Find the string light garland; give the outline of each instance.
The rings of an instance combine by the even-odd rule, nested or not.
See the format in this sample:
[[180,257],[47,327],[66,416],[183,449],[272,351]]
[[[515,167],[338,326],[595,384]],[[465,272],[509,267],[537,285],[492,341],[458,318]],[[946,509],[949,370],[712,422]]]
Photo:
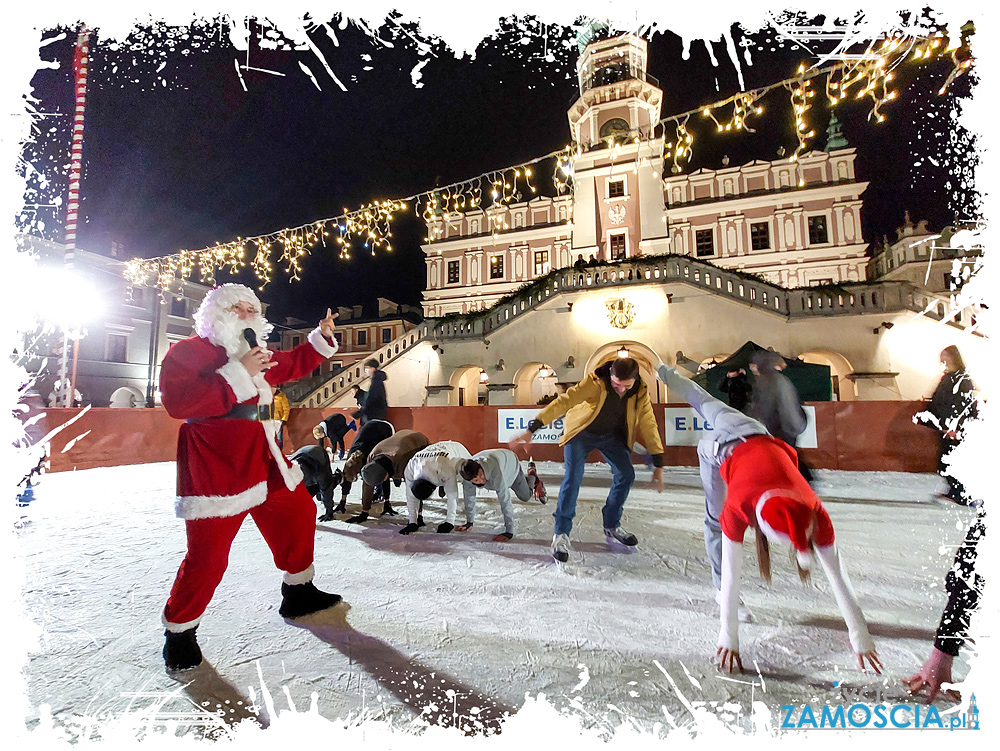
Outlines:
[[[219,270],[235,273],[248,264],[264,287],[271,279],[276,267],[272,259],[278,248],[277,262],[294,281],[300,278],[302,259],[318,245],[325,246],[332,231],[341,259],[350,260],[353,246],[358,243],[375,255],[378,250],[391,251],[393,217],[411,207],[428,227],[427,243],[442,237],[445,219],[456,218],[471,210],[483,210],[493,236],[508,229],[507,206],[528,194],[537,195],[532,166],[553,158],[552,182],[559,197],[572,190],[575,158],[583,153],[580,145],[568,146],[515,166],[486,172],[477,177],[399,199],[372,202],[353,211],[264,235],[234,240],[199,250],[185,250],[167,256],[127,261],[123,274],[131,286],[157,286],[165,298],[174,285],[197,274],[202,282],[214,285]],[[687,128],[692,115],[699,114],[712,120],[718,132],[757,132],[747,124],[749,118],[764,113],[760,101],[770,92],[784,87],[790,93],[794,130],[799,144],[789,159],[795,163],[815,134],[806,120],[814,94],[812,80],[825,75],[826,103],[832,108],[849,97],[873,101],[868,119],[880,124],[886,120],[880,109],[899,95],[890,85],[895,78],[894,69],[906,59],[921,63],[948,55],[953,69],[938,93],[943,95],[956,78],[971,69],[973,59],[967,42],[975,30],[971,23],[963,26],[961,40],[949,40],[940,32],[924,37],[893,37],[870,44],[864,54],[820,68],[806,69],[803,64],[791,78],[759,88],[740,92],[719,101],[660,119],[652,130],[674,124],[674,140],[664,144],[663,156],[671,161],[671,173],[678,174],[692,160],[694,134]],[[613,160],[622,149],[622,144],[613,137],[607,143]],[[731,116],[721,118],[715,114],[731,107]],[[489,196],[489,206],[483,207],[483,193]],[[630,139],[639,144],[639,134]]]

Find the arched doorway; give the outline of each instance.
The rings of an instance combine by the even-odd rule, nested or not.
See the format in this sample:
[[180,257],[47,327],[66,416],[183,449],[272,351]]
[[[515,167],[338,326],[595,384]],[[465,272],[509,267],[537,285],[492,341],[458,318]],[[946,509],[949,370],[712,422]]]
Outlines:
[[619,341],[606,344],[596,350],[587,363],[584,373],[588,374],[593,372],[600,364],[613,357],[618,356],[630,357],[636,360],[640,369],[640,376],[646,385],[653,403],[661,403],[665,401],[666,389],[655,374],[655,367],[661,361],[661,357],[647,345],[634,341]]
[[856,399],[856,388],[853,381],[846,377],[854,372],[851,364],[844,356],[834,351],[817,349],[798,354],[798,359],[808,363],[829,366],[831,373],[831,380],[832,392],[835,400],[844,401],[852,401]]
[[514,402],[519,405],[537,405],[542,400],[555,395],[557,392],[556,385],[559,380],[554,368],[550,364],[539,362],[530,362],[522,366],[514,375],[513,382],[515,386],[514,393]]
[[449,395],[449,406],[474,406],[487,403],[487,384],[480,379],[484,369],[477,365],[465,365],[456,369],[449,380],[452,390]]
[[122,386],[113,392],[110,399],[109,407],[114,408],[132,408],[145,406],[145,395],[137,388],[129,386]]

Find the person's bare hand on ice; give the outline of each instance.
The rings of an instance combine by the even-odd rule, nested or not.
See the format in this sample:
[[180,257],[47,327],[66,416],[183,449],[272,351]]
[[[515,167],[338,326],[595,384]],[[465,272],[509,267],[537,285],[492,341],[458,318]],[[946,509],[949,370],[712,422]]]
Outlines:
[[732,674],[734,665],[738,667],[740,673],[744,673],[742,662],[738,651],[729,649],[724,647],[719,647],[717,651],[717,657],[719,661],[718,666],[720,670],[726,670]]
[[657,467],[653,469],[651,487],[657,490],[658,493],[662,493],[664,488],[663,477],[663,471],[662,467]]
[[867,661],[876,674],[881,674],[882,670],[882,666],[876,650],[872,650],[857,655],[859,667],[862,671],[868,671],[865,662]]
[[[926,661],[918,672],[909,678],[902,680],[911,695],[921,694],[926,688],[927,694],[927,704],[933,702],[944,684],[952,684],[952,666],[954,657],[938,649],[934,648]],[[960,693],[950,689],[944,691],[945,695],[953,701],[961,701]]]

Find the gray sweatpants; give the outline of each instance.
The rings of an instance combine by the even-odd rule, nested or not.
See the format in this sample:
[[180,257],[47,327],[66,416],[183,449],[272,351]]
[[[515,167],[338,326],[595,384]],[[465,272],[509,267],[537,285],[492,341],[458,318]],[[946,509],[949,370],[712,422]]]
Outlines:
[[658,377],[678,397],[689,404],[712,428],[712,432],[698,443],[699,471],[705,493],[705,511],[704,534],[705,544],[712,570],[713,583],[716,589],[721,589],[722,555],[722,533],[719,518],[726,498],[726,485],[718,469],[732,451],[726,445],[753,435],[768,434],[763,424],[717,399],[695,383],[661,362],[657,368]]

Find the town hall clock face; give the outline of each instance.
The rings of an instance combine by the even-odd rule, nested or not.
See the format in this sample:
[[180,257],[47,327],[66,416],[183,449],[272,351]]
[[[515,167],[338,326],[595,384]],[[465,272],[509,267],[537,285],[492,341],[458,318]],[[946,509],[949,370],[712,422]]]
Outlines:
[[630,128],[628,122],[620,118],[613,118],[602,125],[600,129],[600,137],[602,140],[613,137],[616,138],[629,136]]

